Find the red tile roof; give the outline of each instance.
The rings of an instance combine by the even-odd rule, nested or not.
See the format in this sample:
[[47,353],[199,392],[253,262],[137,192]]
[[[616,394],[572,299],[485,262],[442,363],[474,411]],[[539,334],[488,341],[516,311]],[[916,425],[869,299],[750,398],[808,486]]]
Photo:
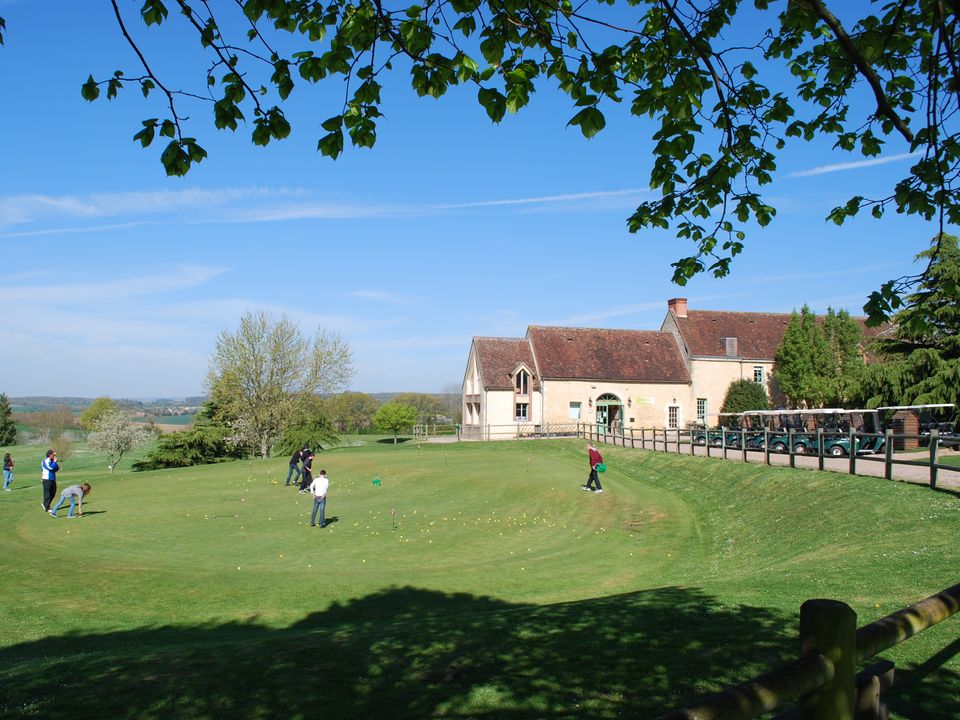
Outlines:
[[[726,357],[723,338],[737,338],[737,357],[746,359],[765,360],[773,361],[777,350],[783,339],[791,314],[781,313],[734,312],[720,311],[688,311],[686,317],[673,316],[689,351],[692,356]],[[860,323],[866,340],[886,332],[890,325],[869,328],[865,326],[866,318],[854,317]],[[820,315],[818,319],[821,323],[824,317]]]
[[[535,376],[536,368],[528,339],[481,337],[474,337],[474,345],[484,388],[495,390],[510,390],[514,387],[512,375],[520,363],[524,363]],[[539,390],[539,378],[533,377],[531,384],[531,390]]]
[[690,383],[690,377],[682,355],[671,333],[652,331],[530,326],[527,333],[541,377],[548,379],[586,379],[657,383],[661,382]]
[[688,310],[686,317],[674,317],[691,356],[726,357],[723,338],[737,338],[737,356],[743,358],[773,360],[777,348],[781,343],[790,318],[790,314]]

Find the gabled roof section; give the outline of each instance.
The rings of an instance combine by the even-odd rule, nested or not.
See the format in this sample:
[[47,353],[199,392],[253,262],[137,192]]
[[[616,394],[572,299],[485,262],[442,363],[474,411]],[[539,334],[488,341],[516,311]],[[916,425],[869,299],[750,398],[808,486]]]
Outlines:
[[539,383],[535,368],[536,368],[529,341],[525,339],[480,337],[474,337],[474,346],[483,386],[486,390],[512,390],[514,386],[512,376],[519,365],[524,364],[533,375],[531,385],[531,390],[539,390]]
[[686,318],[674,315],[677,326],[692,356],[726,357],[724,338],[737,338],[737,356],[742,358],[773,361],[775,353],[781,342],[790,319],[790,314],[688,310]]
[[547,379],[580,379],[659,383],[690,383],[690,377],[684,360],[672,334],[654,331],[530,326],[527,333],[541,377]]
[[[673,313],[673,317],[691,355],[695,357],[726,357],[724,338],[737,338],[737,357],[742,359],[774,361],[776,351],[783,339],[792,314],[782,313],[733,312],[721,311],[700,311],[688,310],[685,318]],[[871,328],[865,326],[866,317],[853,317],[859,322],[864,333],[865,342],[871,338],[884,333],[890,326]],[[823,322],[823,315],[817,315],[818,322]]]

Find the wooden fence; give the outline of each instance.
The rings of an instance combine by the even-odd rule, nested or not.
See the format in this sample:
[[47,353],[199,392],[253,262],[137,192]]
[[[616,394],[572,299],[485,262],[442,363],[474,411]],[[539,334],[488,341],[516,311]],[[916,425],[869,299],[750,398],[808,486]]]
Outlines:
[[[748,447],[748,432],[743,429],[723,428],[706,431],[686,428],[678,429],[624,429],[608,430],[587,424],[579,424],[577,435],[594,442],[655,451],[696,454],[696,448],[702,448],[707,457],[729,458],[733,454],[747,464],[749,457],[762,456],[763,464],[772,465],[771,456],[786,455],[790,467],[796,467],[796,457],[817,458],[817,469],[825,470],[824,433],[820,428],[815,433],[805,432],[772,433],[764,429],[762,447]],[[856,474],[859,463],[883,463],[883,478],[893,480],[893,468],[898,465],[927,468],[929,486],[935,489],[941,471],[960,473],[960,466],[940,463],[940,438],[936,429],[928,435],[897,434],[888,429],[884,434],[860,433],[851,431],[845,435],[852,449],[863,443],[883,439],[882,452],[875,454],[859,454],[851,451],[846,457],[848,474]],[[917,459],[894,458],[893,452],[897,441],[918,440],[928,441],[928,449],[914,454]],[[786,435],[785,453],[771,452],[770,437]],[[810,453],[802,440],[815,441],[816,453]],[[698,445],[693,438],[702,432],[707,442]],[[710,436],[719,436],[719,445],[710,444]],[[729,444],[727,439],[733,434],[740,442]]]
[[777,720],[885,720],[887,712],[882,696],[894,683],[894,664],[886,659],[876,662],[857,673],[856,667],[888,649],[949,618],[960,610],[960,583],[857,630],[855,612],[847,604],[832,600],[808,600],[800,608],[800,658],[687,707],[664,715],[659,720],[748,720],[791,705],[792,710],[777,716]]

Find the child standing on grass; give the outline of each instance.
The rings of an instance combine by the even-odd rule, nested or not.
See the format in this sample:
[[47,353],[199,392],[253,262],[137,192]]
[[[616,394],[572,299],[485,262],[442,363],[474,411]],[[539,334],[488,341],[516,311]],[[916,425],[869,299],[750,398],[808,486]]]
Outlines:
[[83,500],[91,492],[91,486],[88,482],[81,485],[74,485],[69,487],[62,491],[60,499],[56,505],[48,513],[53,517],[57,517],[56,513],[68,498],[70,499],[70,509],[68,515],[70,518],[74,517],[74,508],[79,504],[78,515],[83,516],[82,504]]
[[3,472],[4,482],[3,489],[9,492],[10,488],[9,487],[13,480],[13,472],[14,462],[10,453],[5,453],[3,460]]

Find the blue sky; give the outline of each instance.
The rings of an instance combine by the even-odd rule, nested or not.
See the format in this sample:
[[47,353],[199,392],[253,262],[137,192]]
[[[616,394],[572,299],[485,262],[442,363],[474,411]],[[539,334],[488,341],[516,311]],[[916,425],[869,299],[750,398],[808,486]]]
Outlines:
[[[698,278],[682,288],[670,284],[670,262],[690,253],[693,247],[663,232],[627,233],[625,220],[643,197],[652,159],[644,123],[614,109],[604,132],[589,141],[564,123],[575,111],[545,85],[526,110],[493,126],[467,87],[439,100],[417,99],[399,74],[387,88],[376,148],[352,150],[333,163],[315,152],[321,122],[336,112],[341,86],[297,87],[290,113],[295,133],[281,144],[256,149],[245,134],[218,133],[200,106],[192,129],[211,156],[183,179],[165,177],[155,148],[145,151],[130,140],[143,119],[163,112],[131,88],[111,103],[82,101],[79,87],[90,73],[102,79],[118,68],[137,69],[106,4],[69,0],[0,0],[0,13],[7,21],[6,44],[0,51],[4,111],[0,115],[5,170],[0,176],[0,391],[12,395],[175,397],[203,393],[208,360],[220,329],[235,327],[244,310],[262,308],[292,316],[308,333],[320,326],[341,334],[353,349],[356,371],[352,390],[438,392],[461,381],[472,336],[522,336],[529,324],[659,329],[669,297],[687,296],[691,308],[788,312],[806,303],[819,312],[831,306],[859,314],[868,293],[889,278],[917,271],[912,259],[937,231],[929,222],[890,215],[881,222],[861,217],[837,229],[823,217],[852,193],[884,195],[909,166],[906,148],[892,140],[880,158],[867,162],[822,143],[791,145],[780,160],[780,173],[768,192],[779,213],[772,226],[752,232],[728,279]],[[174,73],[192,56],[153,33],[145,36],[160,70]],[[143,33],[131,1],[130,27]]]

